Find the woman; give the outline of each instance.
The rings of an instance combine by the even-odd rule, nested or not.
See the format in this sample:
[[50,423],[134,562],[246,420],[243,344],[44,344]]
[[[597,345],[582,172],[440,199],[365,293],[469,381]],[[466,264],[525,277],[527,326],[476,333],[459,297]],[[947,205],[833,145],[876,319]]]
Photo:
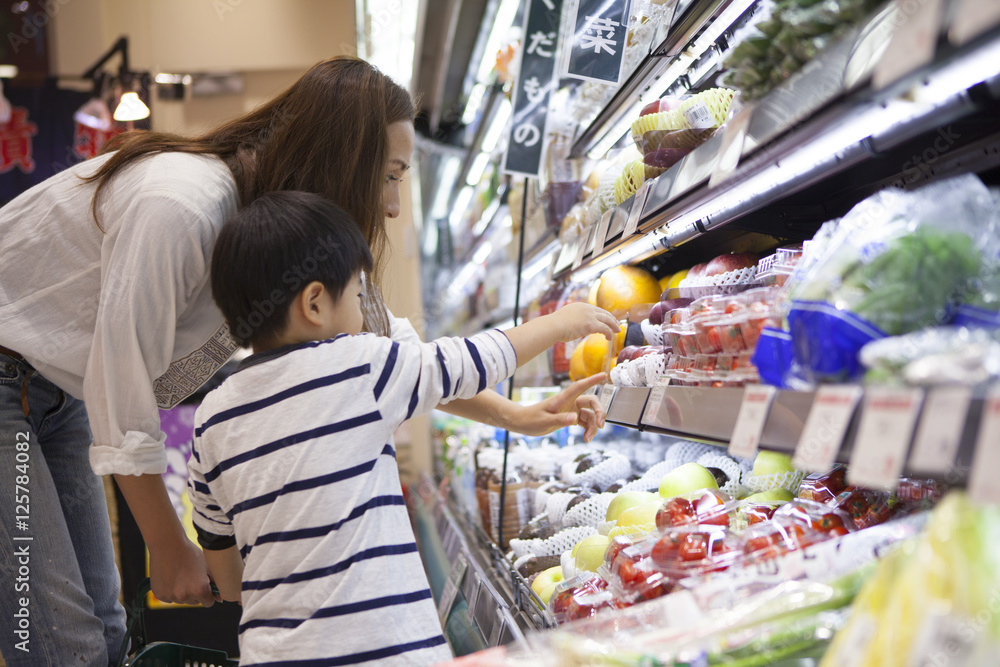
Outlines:
[[[317,64],[288,90],[249,114],[194,139],[148,132],[120,135],[106,155],[70,168],[26,192],[0,210],[0,442],[0,467],[8,472],[1,483],[0,566],[16,573],[26,559],[31,576],[23,593],[0,595],[0,648],[8,664],[102,664],[116,656],[124,634],[124,613],[117,601],[119,589],[102,486],[98,475],[113,474],[147,543],[153,591],[160,600],[209,606],[214,603],[203,555],[184,534],[161,480],[165,458],[157,408],[170,408],[204,383],[236,350],[210,294],[208,266],[216,233],[238,207],[271,190],[304,190],[325,195],[354,215],[378,262],[371,281],[377,286],[387,257],[385,217],[399,216],[399,184],[409,167],[414,141],[414,106],[408,93],[362,60],[339,58]],[[576,384],[553,399],[528,407],[517,406],[491,391],[448,407],[449,412],[524,433],[542,434],[579,421],[591,437],[605,417],[594,397],[580,395],[600,377]],[[417,335],[405,320],[391,318],[376,289],[370,289],[365,309],[366,329],[398,339]]]

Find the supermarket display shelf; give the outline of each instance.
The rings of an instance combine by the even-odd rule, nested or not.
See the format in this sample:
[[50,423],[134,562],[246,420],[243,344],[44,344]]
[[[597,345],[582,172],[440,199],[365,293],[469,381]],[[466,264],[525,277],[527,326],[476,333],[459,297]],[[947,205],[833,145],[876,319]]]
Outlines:
[[[596,253],[585,255],[577,268],[561,262],[554,275],[561,279],[578,270],[604,266],[612,262],[640,260],[673,249],[700,236],[797,195],[828,204],[817,208],[819,217],[836,217],[873,190],[872,185],[908,184],[932,174],[940,176],[948,169],[969,170],[959,158],[964,153],[990,157],[983,169],[1000,163],[1000,135],[994,122],[1000,90],[1000,31],[994,28],[986,38],[953,53],[877,92],[858,83],[869,78],[878,58],[860,61],[857,53],[879,53],[879,46],[870,44],[873,35],[885,35],[877,26],[893,19],[887,9],[821,56],[817,65],[802,71],[755,105],[747,106],[742,119],[734,118],[718,133],[652,182],[644,201],[635,232],[624,239],[623,226],[637,200],[634,196],[618,207],[606,238],[595,241]],[[946,149],[950,160],[939,160],[943,151],[935,151],[933,160],[912,162],[911,155],[922,155],[940,137],[939,130],[960,122],[966,124]],[[847,181],[854,192],[843,192]]]
[[[450,613],[466,613],[468,617],[462,620],[477,631],[484,647],[513,644],[525,645],[524,632],[538,627],[533,619],[521,609],[519,593],[513,588],[509,570],[501,570],[502,556],[485,535],[474,533],[475,527],[472,521],[466,518],[458,520],[449,498],[425,475],[420,480],[417,491],[424,505],[431,515],[447,561],[444,565],[449,572],[448,581],[441,596],[446,601],[438,600],[439,610],[445,605],[452,607]],[[460,612],[455,602],[460,597],[465,603]]]
[[[744,398],[744,388],[680,387],[668,386],[655,389],[621,387],[616,390],[607,412],[609,422],[633,428],[672,435],[709,444],[728,446],[732,439]],[[817,392],[778,390],[765,420],[759,443],[762,448],[792,453],[799,446],[806,422],[814,406]],[[937,477],[953,485],[965,485],[972,463],[987,393],[980,391],[973,393],[950,465],[936,471],[904,467],[904,471]],[[848,464],[855,447],[868,448],[878,443],[859,442],[859,428],[865,409],[864,395],[850,417],[849,424],[837,451],[836,460]],[[928,413],[920,410],[915,418],[917,425]],[[925,404],[925,395],[921,394],[919,403]],[[661,397],[655,406],[648,403]],[[911,436],[908,451],[915,437]]]
[[671,58],[682,52],[703,29],[721,15],[735,0],[696,0],[685,3],[677,0],[677,5],[684,4],[682,8],[678,7],[666,35],[657,35],[653,40],[658,42],[643,59],[591,122],[578,135],[571,150],[571,157],[581,158],[617,124],[632,105],[639,99],[639,95],[666,71],[671,62]]

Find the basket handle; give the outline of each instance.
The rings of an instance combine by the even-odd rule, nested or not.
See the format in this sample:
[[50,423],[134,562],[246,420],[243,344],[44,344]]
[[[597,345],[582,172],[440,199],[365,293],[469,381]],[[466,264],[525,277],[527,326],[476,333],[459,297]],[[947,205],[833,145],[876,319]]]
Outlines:
[[144,599],[151,589],[150,579],[146,577],[138,585],[137,592],[132,604],[127,610],[127,622],[126,631],[116,664],[120,667],[124,665],[127,655],[133,630],[138,622],[137,642],[139,648],[145,646],[147,642],[143,611],[144,611]]

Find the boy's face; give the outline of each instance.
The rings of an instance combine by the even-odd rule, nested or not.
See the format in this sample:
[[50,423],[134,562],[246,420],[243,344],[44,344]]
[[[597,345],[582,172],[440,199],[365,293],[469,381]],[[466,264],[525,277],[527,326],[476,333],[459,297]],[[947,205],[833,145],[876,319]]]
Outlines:
[[[334,303],[328,304],[330,310],[330,316],[327,320],[331,338],[340,333],[356,334],[361,333],[363,326],[363,313],[361,303],[364,287],[360,272],[355,274],[345,288],[339,299]],[[329,300],[333,301],[332,295],[327,292]]]

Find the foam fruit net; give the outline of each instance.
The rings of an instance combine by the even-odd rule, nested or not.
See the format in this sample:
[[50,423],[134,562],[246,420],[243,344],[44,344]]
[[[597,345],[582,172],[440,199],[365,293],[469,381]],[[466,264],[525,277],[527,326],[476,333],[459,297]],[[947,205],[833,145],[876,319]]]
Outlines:
[[640,322],[640,327],[646,342],[648,345],[662,346],[663,342],[662,326],[651,324],[648,319]]
[[549,538],[525,540],[513,539],[509,543],[515,559],[519,559],[527,555],[533,555],[539,557],[558,555],[572,548],[576,543],[585,538],[596,533],[596,529],[591,526],[574,526],[563,530]]
[[719,489],[733,498],[743,495],[743,485],[741,482],[742,474],[742,470],[738,462],[727,456],[715,453],[715,454],[710,453],[702,456],[697,461],[701,466],[717,468],[721,470],[729,477],[729,481]]
[[[628,478],[631,474],[631,464],[628,458],[622,454],[612,453],[602,462],[580,473],[574,473],[563,475],[569,483],[575,485],[595,485],[602,490],[619,480]],[[575,471],[576,463],[570,462],[568,468]]]
[[804,471],[796,471],[756,476],[751,474],[747,476],[743,483],[752,493],[756,493],[780,489],[785,489],[794,495],[797,491],[800,484],[806,474]]
[[[567,505],[575,496],[576,494],[559,492],[557,493],[547,494],[547,498],[545,498],[545,512],[548,516],[551,523],[557,525],[561,523],[566,512]],[[536,507],[541,507],[537,502],[536,500]]]
[[566,513],[563,519],[563,524],[567,526],[588,526],[595,529],[601,522],[605,521],[608,507],[616,493],[601,493],[593,496],[575,506]]
[[712,276],[702,277],[692,277],[683,279],[679,284],[679,288],[710,287],[718,287],[750,283],[755,279],[757,271],[757,266],[752,266]]
[[669,459],[651,466],[647,472],[638,479],[623,486],[622,491],[649,491],[654,492],[658,491],[662,477],[681,464],[678,459]]

